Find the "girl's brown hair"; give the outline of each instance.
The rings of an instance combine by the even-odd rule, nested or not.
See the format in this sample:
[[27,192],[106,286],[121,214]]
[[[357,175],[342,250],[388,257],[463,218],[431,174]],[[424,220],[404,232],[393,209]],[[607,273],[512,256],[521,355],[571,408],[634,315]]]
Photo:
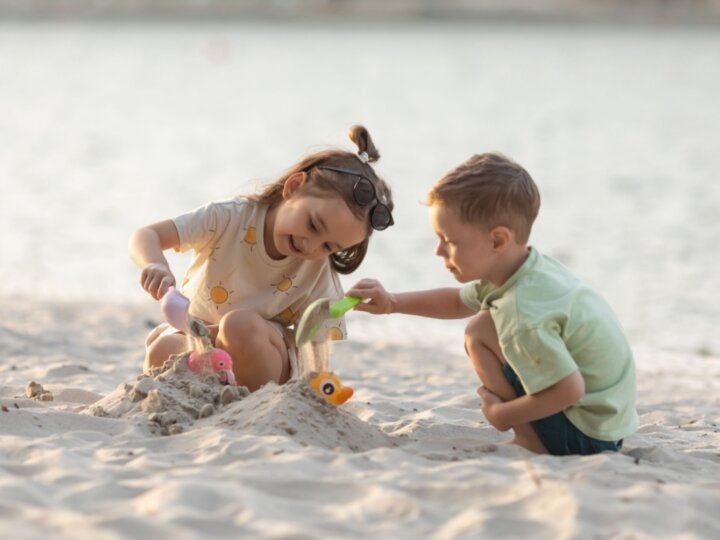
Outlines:
[[[349,274],[358,268],[366,255],[370,236],[374,229],[370,226],[369,214],[374,205],[361,206],[355,200],[353,194],[354,183],[348,174],[318,168],[322,166],[351,170],[371,180],[375,186],[377,199],[392,211],[393,205],[391,190],[384,180],[377,175],[370,163],[376,162],[380,156],[367,129],[361,125],[353,125],[349,131],[349,137],[358,147],[357,154],[337,149],[324,150],[305,157],[289,169],[277,180],[267,186],[263,191],[251,198],[274,207],[283,200],[283,191],[285,183],[290,176],[298,172],[306,172],[307,180],[296,193],[321,197],[325,196],[340,195],[355,216],[365,220],[367,227],[367,234],[363,241],[345,250],[336,252],[330,255],[331,264],[334,270],[342,274]],[[367,164],[358,157],[367,153]]]

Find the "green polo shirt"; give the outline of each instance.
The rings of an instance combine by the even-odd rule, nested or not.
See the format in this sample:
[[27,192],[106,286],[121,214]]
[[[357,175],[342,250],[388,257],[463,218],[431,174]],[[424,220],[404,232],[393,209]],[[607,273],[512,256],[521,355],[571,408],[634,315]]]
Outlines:
[[517,374],[528,394],[539,393],[579,369],[585,383],[585,394],[582,399],[564,411],[569,420],[586,435],[601,440],[619,440],[634,432],[639,422],[635,407],[636,383],[632,351],[616,316],[605,300],[554,258],[540,254],[535,248],[529,248],[529,256],[520,268],[498,289],[480,281],[471,282],[461,288],[461,300],[473,310],[489,309],[497,330],[500,345],[506,360]]

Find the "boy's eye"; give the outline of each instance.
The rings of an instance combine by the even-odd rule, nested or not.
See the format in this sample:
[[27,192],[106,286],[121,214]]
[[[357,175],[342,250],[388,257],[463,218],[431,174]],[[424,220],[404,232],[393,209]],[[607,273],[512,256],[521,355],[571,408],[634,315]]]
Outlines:
[[326,243],[324,244],[323,245],[324,249],[329,253],[333,252],[331,246],[327,243]]
[[318,230],[313,220],[311,220],[309,221],[310,229],[315,232]]

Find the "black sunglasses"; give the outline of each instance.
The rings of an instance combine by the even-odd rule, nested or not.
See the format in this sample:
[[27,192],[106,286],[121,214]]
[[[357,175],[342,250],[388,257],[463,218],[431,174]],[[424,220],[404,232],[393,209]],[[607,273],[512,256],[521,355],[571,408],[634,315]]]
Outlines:
[[390,208],[378,200],[376,192],[375,183],[370,179],[355,171],[347,169],[325,166],[318,166],[317,169],[327,170],[350,175],[356,177],[357,179],[353,187],[353,197],[356,203],[362,206],[366,206],[375,202],[375,206],[371,210],[369,215],[371,227],[376,230],[381,231],[388,228],[394,224]]

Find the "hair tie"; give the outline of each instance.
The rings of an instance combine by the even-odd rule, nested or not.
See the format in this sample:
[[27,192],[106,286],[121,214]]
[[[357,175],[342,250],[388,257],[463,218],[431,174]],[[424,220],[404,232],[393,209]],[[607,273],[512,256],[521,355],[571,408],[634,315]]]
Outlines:
[[363,151],[357,154],[358,159],[364,164],[367,164],[369,160],[369,156],[367,152]]

